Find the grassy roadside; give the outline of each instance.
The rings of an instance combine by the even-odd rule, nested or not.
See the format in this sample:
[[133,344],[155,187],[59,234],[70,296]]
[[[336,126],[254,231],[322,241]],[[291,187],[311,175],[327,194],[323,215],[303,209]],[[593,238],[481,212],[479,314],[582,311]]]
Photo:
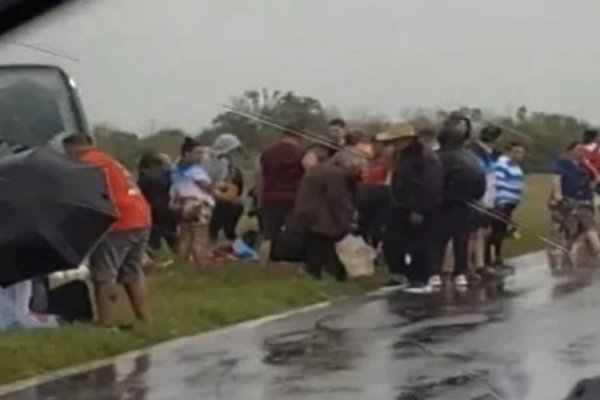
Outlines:
[[[168,340],[299,307],[321,301],[336,299],[342,296],[357,295],[375,287],[378,283],[374,280],[341,284],[330,281],[318,282],[278,270],[268,270],[253,264],[238,264],[200,273],[187,267],[156,271],[151,277],[154,324],[143,332],[127,331],[117,333],[83,325],[44,330],[12,332],[0,335],[0,385],[46,372],[94,360],[108,357]],[[508,255],[517,255],[543,248],[543,244],[531,234],[547,232],[546,203],[549,188],[548,179],[543,176],[532,176],[529,181],[525,200],[514,218],[523,226],[522,239],[509,241],[506,251]],[[123,317],[128,316],[127,309],[123,306]]]
[[547,203],[549,196],[551,183],[548,175],[533,175],[528,178],[524,199],[523,202],[516,211],[513,220],[521,226],[520,232],[521,234],[521,239],[512,239],[507,242],[506,249],[506,256],[514,256],[545,249],[545,244],[534,235],[547,235],[549,231],[549,216],[547,210]]
[[155,272],[151,277],[154,323],[142,332],[134,331],[113,332],[84,325],[33,331],[20,331],[2,334],[0,340],[0,385],[42,373],[98,359],[104,358],[172,339],[303,306],[319,302],[362,293],[377,286],[374,280],[341,284],[330,281],[318,282],[281,271],[268,271],[260,266],[241,263],[207,272],[198,273],[189,268]]

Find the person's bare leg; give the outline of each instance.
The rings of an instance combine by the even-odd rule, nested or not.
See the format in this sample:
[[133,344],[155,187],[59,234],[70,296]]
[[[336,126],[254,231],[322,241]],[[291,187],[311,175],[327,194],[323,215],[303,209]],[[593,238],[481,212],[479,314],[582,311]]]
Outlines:
[[[570,252],[568,255],[569,260],[568,261],[568,266],[574,269],[579,268],[581,264],[581,256],[583,252],[585,247],[588,246],[587,241],[587,233],[578,237],[570,247]],[[593,249],[591,245],[589,245],[593,252],[596,254]]]
[[106,326],[110,323],[112,315],[112,303],[114,302],[116,294],[115,289],[113,284],[99,283],[94,283],[94,291],[96,310],[96,321],[98,324]]
[[123,285],[127,295],[134,314],[136,318],[139,322],[146,323],[150,322],[150,311],[148,297],[148,290],[145,279],[141,279],[134,283],[127,283]]
[[200,267],[207,267],[209,260],[209,256],[211,249],[208,227],[204,226],[194,226],[191,237],[191,249],[193,256],[195,264]]
[[192,255],[192,241],[193,237],[190,231],[190,227],[186,224],[181,226],[180,227],[180,232],[178,240],[178,256],[182,262],[189,262]]
[[598,255],[600,255],[600,237],[596,229],[592,229],[586,232],[586,237],[591,247],[593,252]]
[[472,233],[469,239],[469,266],[468,272],[470,279],[474,282],[480,282],[480,275],[477,273],[480,272],[485,268],[485,258],[484,249],[485,251],[483,240],[482,230],[479,229]]
[[486,231],[483,229],[479,229],[476,234],[476,240],[474,254],[475,268],[484,268],[486,263],[485,262],[485,253],[486,239],[487,241],[486,235]]
[[477,247],[478,243],[477,239],[477,232],[473,232],[469,238],[468,248],[469,272],[471,273],[475,271],[479,266],[477,262]]
[[453,242],[449,241],[447,245],[444,257],[442,264],[442,274],[445,274],[452,275],[454,268],[454,261]]
[[494,244],[490,244],[490,261],[491,265],[496,265],[496,264],[498,261],[497,256],[496,258],[497,252],[496,247]]
[[270,258],[272,242],[269,240],[264,240],[261,244],[259,248],[259,256],[261,264],[265,267],[269,266],[270,262]]

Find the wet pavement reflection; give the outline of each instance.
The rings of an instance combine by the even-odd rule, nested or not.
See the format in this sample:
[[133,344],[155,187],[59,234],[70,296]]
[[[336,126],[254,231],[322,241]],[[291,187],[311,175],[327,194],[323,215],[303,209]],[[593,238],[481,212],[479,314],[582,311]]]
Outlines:
[[600,379],[584,380],[600,376],[600,320],[597,315],[600,287],[599,272],[586,270],[553,276],[543,267],[544,257],[532,256],[519,260],[518,273],[503,285],[490,284],[463,291],[446,288],[430,296],[412,295],[399,292],[380,293],[265,324],[248,324],[159,347],[133,359],[2,396],[0,400],[84,399],[89,400],[288,399],[446,400],[599,399]]

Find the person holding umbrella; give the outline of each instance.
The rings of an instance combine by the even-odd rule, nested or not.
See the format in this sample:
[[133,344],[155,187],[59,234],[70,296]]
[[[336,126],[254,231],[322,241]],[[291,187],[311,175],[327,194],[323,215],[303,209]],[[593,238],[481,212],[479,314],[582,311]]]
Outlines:
[[150,316],[148,301],[148,293],[142,266],[152,224],[150,208],[129,172],[114,158],[95,147],[91,136],[84,134],[74,134],[65,138],[62,143],[66,153],[72,158],[104,169],[111,200],[117,213],[117,218],[109,232],[90,255],[89,268],[94,287],[97,306],[97,322],[102,325],[109,324],[112,299],[116,282],[122,284],[126,292],[135,315],[139,322],[149,322]]

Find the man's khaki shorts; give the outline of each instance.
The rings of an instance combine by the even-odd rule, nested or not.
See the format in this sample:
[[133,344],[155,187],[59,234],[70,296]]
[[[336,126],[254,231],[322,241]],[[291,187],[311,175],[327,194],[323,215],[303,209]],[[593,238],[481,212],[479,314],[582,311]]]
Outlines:
[[137,230],[117,232],[110,232],[100,243],[90,256],[89,265],[91,278],[94,283],[109,284],[115,283],[126,284],[135,284],[144,278],[143,266],[143,262],[148,243],[150,229],[143,229]]

